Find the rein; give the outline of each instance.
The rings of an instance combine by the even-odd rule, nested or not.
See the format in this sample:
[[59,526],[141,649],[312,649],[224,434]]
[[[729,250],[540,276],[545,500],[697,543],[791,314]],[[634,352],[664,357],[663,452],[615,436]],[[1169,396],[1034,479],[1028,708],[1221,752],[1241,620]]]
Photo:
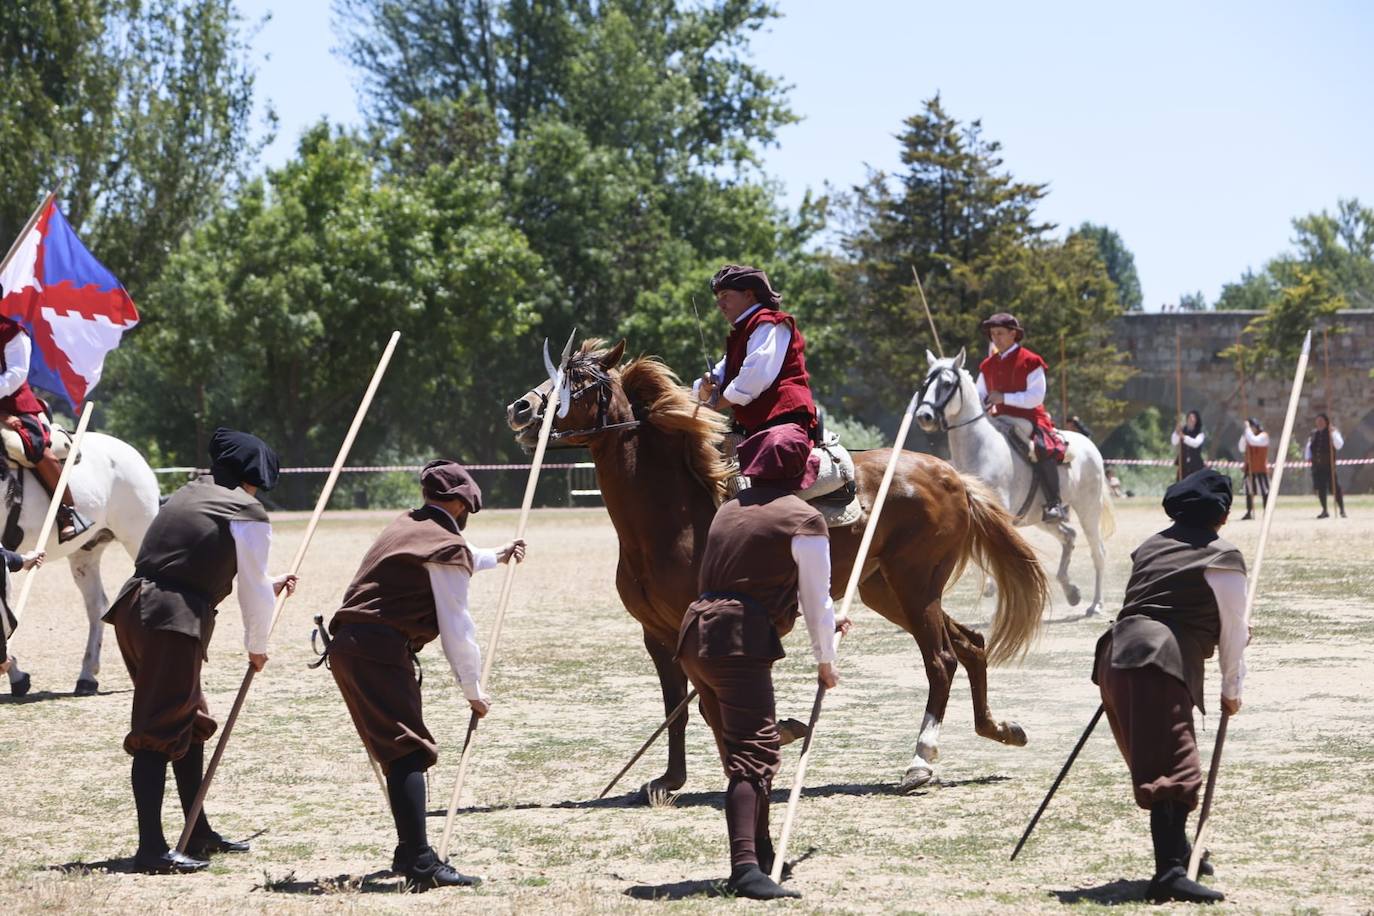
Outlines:
[[[920,394],[920,403],[929,405],[935,413],[943,432],[967,426],[987,416],[986,409],[980,404],[980,412],[970,419],[953,424],[948,423],[944,412],[955,394],[959,395],[961,409],[964,403],[961,384],[954,370],[949,368],[941,368],[931,373],[926,379]],[[944,378],[947,372],[950,377],[951,387],[943,397],[929,403],[925,399],[926,393],[932,384]]]
[[[549,438],[551,443],[572,437],[597,435],[610,431],[638,428],[644,422],[635,408],[635,420],[612,423],[606,423],[609,408],[610,386],[611,380],[609,374],[592,365],[584,365],[575,367],[591,374],[592,381],[571,394],[570,399],[575,401],[592,391],[597,392],[597,412],[596,425],[589,428],[570,430],[552,431]],[[541,409],[534,419],[535,423],[539,422],[548,406],[549,397],[548,393],[540,392]]]

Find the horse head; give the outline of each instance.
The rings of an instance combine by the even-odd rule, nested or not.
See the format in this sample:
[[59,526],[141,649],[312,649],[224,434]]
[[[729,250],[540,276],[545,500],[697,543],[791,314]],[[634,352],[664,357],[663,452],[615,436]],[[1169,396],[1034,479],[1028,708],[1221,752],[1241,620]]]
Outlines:
[[568,361],[563,392],[554,392],[556,370],[545,355],[545,369],[548,379],[507,406],[507,420],[519,444],[530,449],[537,444],[541,423],[551,400],[555,400],[551,439],[567,446],[586,446],[595,434],[609,426],[613,409],[617,417],[629,407],[618,384],[616,368],[622,359],[625,348],[625,340],[606,350],[601,339],[587,339]]
[[918,407],[915,416],[916,421],[923,431],[932,433],[958,425],[967,407],[977,405],[976,388],[970,375],[965,369],[966,351],[962,347],[958,354],[951,358],[938,358],[927,349],[928,371],[921,389]]

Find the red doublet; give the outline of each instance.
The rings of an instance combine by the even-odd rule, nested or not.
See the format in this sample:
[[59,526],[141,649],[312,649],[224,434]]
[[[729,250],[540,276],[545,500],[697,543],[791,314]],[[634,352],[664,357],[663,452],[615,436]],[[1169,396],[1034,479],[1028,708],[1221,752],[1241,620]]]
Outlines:
[[809,415],[808,429],[816,424],[816,410],[809,385],[809,378],[804,359],[805,341],[792,316],[782,311],[764,306],[759,308],[732,329],[727,339],[723,385],[728,386],[738,375],[748,352],[748,340],[755,329],[764,324],[786,323],[791,333],[788,349],[777,377],[771,386],[748,404],[734,406],[734,415],[739,424],[750,432],[763,428],[768,422],[786,414],[803,411]]
[[[0,416],[9,415],[28,418],[17,432],[23,442],[25,455],[32,461],[37,461],[45,449],[51,445],[51,436],[46,425],[37,418],[46,411],[26,380],[13,393],[0,399]],[[25,333],[19,324],[11,320],[0,320],[0,372],[8,369],[3,353],[3,348],[18,335]]]
[[[1025,391],[1029,385],[1029,376],[1037,369],[1046,370],[1048,366],[1044,359],[1023,345],[1018,345],[1010,354],[1004,356],[993,354],[984,359],[979,368],[987,392],[1015,393]],[[1056,461],[1063,461],[1065,446],[1043,404],[1032,408],[1017,407],[1004,403],[991,406],[990,411],[994,416],[1003,415],[1025,419],[1033,422],[1045,451]]]

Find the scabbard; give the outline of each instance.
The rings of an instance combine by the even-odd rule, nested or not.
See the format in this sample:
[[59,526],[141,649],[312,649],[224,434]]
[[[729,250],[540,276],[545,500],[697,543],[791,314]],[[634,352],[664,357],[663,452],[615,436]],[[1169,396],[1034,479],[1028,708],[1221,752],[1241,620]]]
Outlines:
[[[332,639],[324,624],[322,615],[316,615],[314,619],[315,627],[311,633],[311,649],[317,656],[315,661],[308,663],[307,668],[316,669],[323,665],[327,665],[329,652],[332,644]],[[323,642],[323,649],[319,648],[319,642]]]

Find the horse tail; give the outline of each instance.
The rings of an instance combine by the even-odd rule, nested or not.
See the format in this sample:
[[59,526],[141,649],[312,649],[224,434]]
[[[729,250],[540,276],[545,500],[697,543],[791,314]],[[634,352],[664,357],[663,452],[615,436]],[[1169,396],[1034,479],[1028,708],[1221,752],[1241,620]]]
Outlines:
[[1024,655],[1037,633],[1049,595],[1048,580],[1031,546],[1016,530],[1013,518],[986,484],[972,475],[960,474],[966,489],[970,514],[969,550],[977,563],[995,579],[998,585],[997,605],[987,649],[987,659],[990,664],[1001,664]]
[[1103,481],[1100,488],[1101,498],[1101,510],[1099,522],[1099,534],[1104,541],[1112,537],[1116,531],[1116,521],[1110,487]]

